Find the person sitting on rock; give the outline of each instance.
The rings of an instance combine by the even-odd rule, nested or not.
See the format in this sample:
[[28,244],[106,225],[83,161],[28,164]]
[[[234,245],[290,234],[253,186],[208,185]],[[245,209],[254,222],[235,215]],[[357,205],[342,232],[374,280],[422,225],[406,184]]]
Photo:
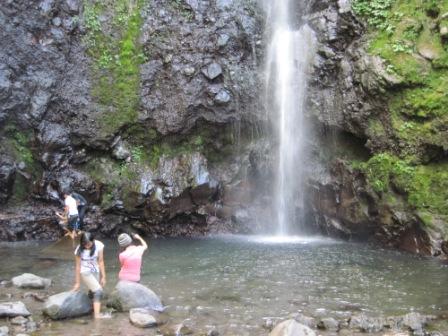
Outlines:
[[104,318],[109,316],[101,314],[101,301],[103,294],[103,289],[106,283],[106,277],[103,252],[104,250],[104,244],[96,239],[95,241],[93,234],[89,232],[83,232],[80,237],[80,243],[75,250],[75,283],[72,291],[78,291],[80,287],[80,281],[82,280],[85,285],[93,295],[93,304],[94,318]]
[[121,266],[120,271],[118,275],[120,281],[127,281],[138,282],[140,281],[140,277],[142,261],[142,254],[146,251],[148,247],[146,243],[138,234],[134,234],[133,238],[139,241],[141,245],[135,245],[130,235],[126,233],[123,233],[118,236],[118,242],[120,246],[123,250],[119,255],[119,259]]
[[78,212],[78,224],[79,230],[83,230],[84,221],[83,221],[87,206],[87,201],[83,196],[78,193],[74,192],[71,193],[72,198],[74,198],[76,200]]

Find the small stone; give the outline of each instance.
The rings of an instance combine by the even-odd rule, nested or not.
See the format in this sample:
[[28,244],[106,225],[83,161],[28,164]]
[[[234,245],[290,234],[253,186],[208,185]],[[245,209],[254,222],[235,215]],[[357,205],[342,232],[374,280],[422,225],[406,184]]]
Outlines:
[[316,336],[316,333],[311,329],[310,328],[299,323],[294,320],[287,320],[283,322],[282,322],[275,327],[269,335],[270,336]]
[[129,314],[129,318],[132,324],[136,326],[141,328],[145,328],[155,326],[157,325],[157,321],[155,317],[151,314],[151,311],[141,308],[133,308],[135,309],[131,309]]
[[79,13],[80,1],[78,0],[65,0],[66,6],[67,9],[70,14],[77,14]]
[[207,333],[207,336],[217,336],[221,335],[219,333],[216,329],[211,329],[213,330],[209,330]]
[[114,145],[112,153],[113,157],[114,157],[119,160],[126,160],[126,159],[131,157],[131,153],[124,142],[120,141],[119,141]]
[[333,318],[322,318],[318,324],[318,327],[321,329],[329,330],[330,331],[338,331],[339,327],[339,322]]
[[12,286],[12,282],[8,280],[4,280],[0,282],[0,287],[10,287]]
[[35,300],[39,302],[44,302],[47,298],[47,296],[43,294],[41,294],[30,292],[26,292],[23,296],[23,298],[33,298]]
[[56,17],[52,19],[52,24],[55,26],[59,27],[61,25],[62,21],[59,17]]
[[293,318],[299,323],[311,328],[315,328],[317,326],[316,321],[313,317],[309,317],[304,315],[300,313],[298,313],[293,316]]
[[349,12],[351,9],[351,1],[347,0],[338,0],[339,13],[341,14]]
[[441,36],[442,37],[444,38],[448,36],[448,26],[441,26],[439,31]]
[[0,336],[8,336],[9,334],[9,328],[6,326],[1,326],[0,329]]
[[230,36],[226,34],[221,34],[218,36],[217,43],[218,47],[222,47],[226,46],[230,38]]
[[209,79],[212,80],[216,78],[222,74],[222,68],[218,63],[214,62],[202,69],[202,73]]
[[25,325],[25,328],[27,332],[31,333],[35,332],[38,328],[38,326],[36,322],[32,321],[28,321]]
[[163,57],[163,62],[164,64],[168,64],[172,62],[173,56],[172,54],[167,54],[169,55],[165,55],[164,59]]
[[22,316],[19,316],[15,317],[10,320],[11,324],[16,325],[23,325],[27,323],[28,321],[28,319]]
[[230,93],[227,90],[223,89],[216,94],[216,95],[214,99],[216,103],[221,104],[227,104],[231,99]]
[[195,68],[190,66],[186,67],[182,70],[183,74],[190,77],[190,76],[194,75],[195,71]]

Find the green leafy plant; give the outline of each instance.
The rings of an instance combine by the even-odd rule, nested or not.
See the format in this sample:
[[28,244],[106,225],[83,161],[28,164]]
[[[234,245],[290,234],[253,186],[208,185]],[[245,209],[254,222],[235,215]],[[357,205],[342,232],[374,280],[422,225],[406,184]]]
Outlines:
[[388,20],[390,14],[390,10],[394,1],[392,0],[356,0],[352,2],[352,7],[355,13],[366,18],[369,25],[371,25],[375,27],[383,30],[387,28],[389,31],[393,29]]

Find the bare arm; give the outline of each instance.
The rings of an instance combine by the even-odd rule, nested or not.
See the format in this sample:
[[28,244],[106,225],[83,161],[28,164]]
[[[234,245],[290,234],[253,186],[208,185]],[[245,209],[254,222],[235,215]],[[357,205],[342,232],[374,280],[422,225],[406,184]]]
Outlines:
[[105,267],[104,263],[103,250],[101,250],[98,255],[98,262],[100,270],[100,282],[103,287],[105,286],[106,282],[106,278]]
[[146,241],[142,239],[140,235],[136,234],[133,235],[133,237],[138,240],[139,240],[142,245],[145,251],[148,247],[148,246],[146,242],[144,242]]
[[64,209],[63,216],[68,216],[69,212],[69,207],[68,206],[64,206]]
[[80,256],[76,256],[75,259],[75,282],[74,286],[72,290],[75,291],[76,291],[79,289],[80,285],[80,260],[81,262]]

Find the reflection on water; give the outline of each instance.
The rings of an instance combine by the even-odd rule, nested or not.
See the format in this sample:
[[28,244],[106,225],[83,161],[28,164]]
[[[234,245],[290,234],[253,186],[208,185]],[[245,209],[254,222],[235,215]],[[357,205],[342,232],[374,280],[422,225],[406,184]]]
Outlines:
[[[364,245],[336,242],[328,239],[299,237],[281,244],[264,237],[225,236],[203,239],[163,239],[151,241],[149,251],[144,257],[144,266],[141,282],[160,295],[175,323],[188,319],[197,327],[216,326],[221,334],[256,335],[265,335],[266,331],[261,328],[264,317],[283,317],[299,311],[311,316],[330,316],[341,318],[354,311],[362,311],[372,314],[398,315],[414,311],[433,314],[448,309],[448,296],[446,292],[448,268],[437,261],[392,251],[376,249]],[[53,291],[69,290],[73,284],[74,265],[72,261],[48,259],[41,259],[42,243],[0,244],[0,266],[2,278],[8,278],[26,272],[52,278],[54,282]],[[114,286],[118,271],[117,248],[115,241],[106,241],[106,267],[108,274],[108,292]],[[107,328],[126,329],[126,334],[131,335],[133,330],[124,314],[117,314],[113,320],[107,322]],[[74,335],[93,326],[78,324],[69,328]],[[74,322],[59,322],[52,325],[56,333]]]

